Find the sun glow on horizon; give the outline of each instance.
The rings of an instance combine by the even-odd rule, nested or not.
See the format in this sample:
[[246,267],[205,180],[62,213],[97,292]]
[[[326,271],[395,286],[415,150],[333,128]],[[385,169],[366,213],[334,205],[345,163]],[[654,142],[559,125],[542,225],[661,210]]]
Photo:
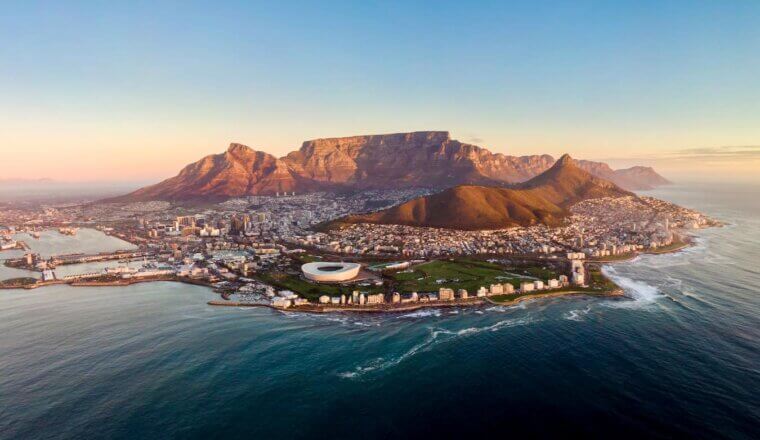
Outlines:
[[548,1],[530,5],[506,3],[476,7],[459,3],[409,4],[250,5],[228,3],[223,7],[160,4],[142,5],[86,4],[12,5],[0,20],[0,55],[9,62],[0,66],[0,148],[5,165],[0,178],[48,178],[65,181],[158,181],[176,174],[183,166],[238,142],[279,157],[299,148],[303,141],[316,138],[429,130],[449,130],[455,139],[509,155],[552,154],[609,162],[614,168],[648,164],[669,178],[708,176],[754,179],[760,166],[760,123],[760,57],[760,3],[585,4]]

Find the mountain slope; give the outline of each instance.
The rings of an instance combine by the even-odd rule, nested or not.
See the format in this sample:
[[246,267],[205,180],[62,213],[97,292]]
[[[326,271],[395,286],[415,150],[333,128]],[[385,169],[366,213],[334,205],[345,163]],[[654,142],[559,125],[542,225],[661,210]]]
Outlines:
[[[308,192],[324,190],[396,189],[414,187],[445,188],[463,184],[499,186],[526,181],[551,167],[555,161],[550,155],[512,156],[491,153],[487,149],[453,140],[446,131],[424,131],[420,132],[319,139],[304,142],[300,149],[280,158],[233,143],[225,153],[208,156],[187,166],[176,176],[110,201],[221,199],[246,195],[269,194],[286,191]],[[578,165],[594,174],[631,189],[648,188],[666,181],[652,170],[638,167],[626,170],[613,170],[603,163],[582,161]]]
[[208,156],[183,168],[178,175],[154,185],[142,188],[134,192],[109,201],[181,200],[196,199],[222,199],[246,194],[271,193],[279,191],[292,191],[296,186],[296,178],[288,168],[277,158],[264,152],[255,151],[243,145],[232,143],[225,153]]
[[496,229],[514,226],[526,226],[535,224],[558,225],[568,213],[567,208],[579,201],[592,198],[629,196],[633,194],[620,188],[608,181],[593,176],[580,168],[568,155],[564,155],[548,170],[533,179],[510,188],[503,188],[463,185],[448,189],[440,193],[415,199],[400,205],[370,214],[349,216],[339,220],[334,224],[357,223],[395,224],[416,226],[471,230]]

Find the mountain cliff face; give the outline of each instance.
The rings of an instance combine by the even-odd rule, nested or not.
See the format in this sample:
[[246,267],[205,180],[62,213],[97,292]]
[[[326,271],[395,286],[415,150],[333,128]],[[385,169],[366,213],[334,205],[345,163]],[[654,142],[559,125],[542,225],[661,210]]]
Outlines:
[[[308,192],[321,190],[386,189],[417,187],[450,187],[462,184],[501,185],[526,181],[551,167],[555,161],[550,155],[523,156],[519,157],[492,153],[486,149],[454,140],[444,131],[426,131],[420,132],[319,139],[304,142],[300,149],[280,158],[233,143],[225,153],[207,156],[199,161],[187,166],[175,177],[110,201],[217,199],[248,195],[265,194],[287,191]],[[644,189],[668,182],[649,168],[637,167],[626,170],[613,170],[603,163],[582,161],[578,165],[593,174],[619,184],[628,189]]]
[[282,160],[300,175],[315,181],[358,189],[374,189],[419,186],[448,186],[464,181],[490,182],[489,178],[479,173],[472,157],[486,150],[450,139],[447,132],[415,132],[385,135],[358,136],[343,138],[320,139],[304,142],[300,150],[288,155]]
[[620,188],[611,182],[594,176],[580,168],[569,156],[565,154],[550,169],[526,182],[507,188],[461,185],[430,196],[421,197],[388,209],[368,214],[348,216],[335,222],[332,226],[355,223],[398,224],[425,227],[434,227],[467,230],[498,229],[507,227],[540,224],[555,226],[568,214],[567,208],[580,201],[593,198],[633,196],[633,194]]

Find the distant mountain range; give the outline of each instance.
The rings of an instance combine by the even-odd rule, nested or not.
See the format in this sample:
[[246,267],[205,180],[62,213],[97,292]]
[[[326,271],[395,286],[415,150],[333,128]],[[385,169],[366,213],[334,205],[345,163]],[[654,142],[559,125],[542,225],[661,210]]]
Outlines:
[[[233,142],[224,153],[207,156],[187,166],[176,176],[109,201],[123,202],[153,200],[215,200],[248,195],[264,195],[295,191],[300,193],[327,190],[394,189],[416,187],[446,188],[463,184],[498,186],[526,181],[551,167],[555,161],[550,155],[510,156],[491,152],[484,148],[450,139],[448,131],[424,131],[419,132],[320,139],[304,142],[301,148],[281,158]],[[669,182],[651,168],[639,167],[616,170],[601,162],[579,161],[578,167],[630,190],[649,189]]]
[[633,196],[633,194],[604,179],[594,176],[580,167],[581,163],[575,161],[565,154],[549,169],[526,182],[507,188],[467,185],[460,185],[430,196],[420,197],[394,207],[368,214],[348,216],[331,223],[327,227],[339,227],[345,224],[363,223],[390,224],[469,230],[498,229],[515,226],[527,226],[537,224],[556,226],[569,214],[568,208],[579,201],[596,198]]

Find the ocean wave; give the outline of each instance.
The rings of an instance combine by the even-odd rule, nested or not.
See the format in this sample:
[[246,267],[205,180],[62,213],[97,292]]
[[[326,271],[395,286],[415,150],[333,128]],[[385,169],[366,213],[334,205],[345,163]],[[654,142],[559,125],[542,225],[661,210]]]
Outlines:
[[438,336],[438,332],[432,332],[423,342],[414,346],[404,353],[399,356],[393,358],[387,359],[383,357],[379,357],[372,360],[366,364],[357,366],[354,370],[338,373],[339,377],[347,379],[355,379],[363,376],[368,373],[376,371],[381,371],[390,368],[399,364],[408,358],[429,347],[436,342]]
[[441,316],[441,309],[423,309],[421,310],[397,316],[398,319],[409,318],[416,318],[437,317]]
[[587,306],[586,308],[582,309],[572,310],[564,314],[564,318],[567,320],[578,321],[584,321],[584,316],[588,314],[591,310],[591,306]]
[[621,308],[636,308],[648,305],[653,303],[657,300],[665,297],[656,286],[651,285],[641,281],[637,281],[620,275],[614,267],[609,266],[605,266],[602,270],[604,274],[624,290],[633,301],[614,301],[605,303],[608,307]]
[[496,331],[502,328],[509,327],[514,327],[531,323],[536,321],[530,317],[525,317],[523,318],[508,319],[496,322],[496,323],[489,326],[481,327],[470,327],[456,331],[442,330],[438,330],[442,333],[457,336],[461,336],[475,334],[488,331]]
[[667,286],[679,291],[682,289],[683,284],[683,280],[676,278],[671,275],[666,275],[665,282]]
[[470,327],[458,330],[452,330],[436,328],[429,328],[430,331],[427,337],[421,342],[411,347],[410,349],[398,356],[390,358],[379,357],[372,360],[363,365],[359,365],[352,370],[337,373],[337,376],[347,379],[357,379],[362,377],[369,373],[382,371],[396,366],[419,353],[428,351],[438,344],[451,341],[458,338],[478,334],[484,332],[494,332],[504,328],[526,325],[536,321],[528,316],[523,318],[506,319],[484,327]]
[[196,315],[192,315],[182,314],[181,317],[182,319],[191,320],[211,320],[215,319],[213,316],[203,317]]
[[644,256],[636,262],[636,266],[640,267],[644,267],[652,269],[670,268],[672,267],[687,266],[692,264],[687,255],[679,253],[674,253],[670,254],[650,255]]
[[294,312],[290,312],[278,310],[283,316],[300,321],[310,322],[315,324],[332,325],[338,325],[344,327],[354,326],[363,327],[378,327],[382,325],[382,320],[377,317],[361,316],[355,316],[335,314],[313,314]]
[[485,311],[502,313],[520,309],[523,310],[527,308],[529,301],[522,301],[516,304],[507,306],[501,305],[489,307],[485,309]]

